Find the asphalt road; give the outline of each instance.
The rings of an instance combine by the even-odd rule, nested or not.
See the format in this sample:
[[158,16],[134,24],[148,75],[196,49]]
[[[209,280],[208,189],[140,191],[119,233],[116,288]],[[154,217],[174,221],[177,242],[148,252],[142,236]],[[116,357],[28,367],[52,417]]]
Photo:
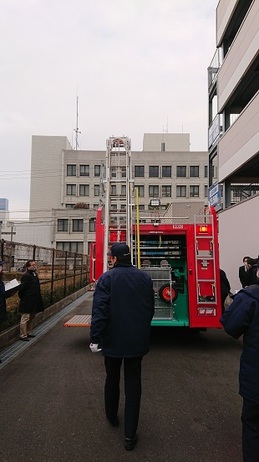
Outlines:
[[[103,408],[103,392],[104,374],[103,357],[98,354],[92,354],[89,349],[89,330],[85,328],[65,328],[62,323],[69,318],[68,314],[0,370],[0,462],[126,462],[241,462],[241,429],[240,416],[242,401],[238,394],[238,377],[239,359],[242,343],[229,338],[222,330],[212,330],[198,334],[193,334],[166,328],[152,330],[150,353],[143,359],[143,385],[138,444],[133,452],[125,452],[123,445],[123,386],[119,413],[120,427],[114,429],[105,420]],[[88,314],[91,310],[91,299],[79,304],[71,313]]]

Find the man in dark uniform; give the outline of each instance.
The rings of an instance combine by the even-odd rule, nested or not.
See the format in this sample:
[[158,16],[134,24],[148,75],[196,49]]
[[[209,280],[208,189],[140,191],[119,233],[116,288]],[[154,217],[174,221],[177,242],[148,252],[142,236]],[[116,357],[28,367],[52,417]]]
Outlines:
[[103,274],[98,280],[93,300],[90,334],[91,340],[90,348],[93,353],[102,350],[105,360],[106,377],[104,394],[105,398],[105,410],[108,421],[114,426],[119,426],[118,412],[120,389],[120,368],[124,361],[125,400],[124,421],[124,429],[125,435],[124,446],[127,451],[134,450],[137,440],[137,429],[139,416],[141,393],[141,365],[143,356],[149,352],[150,325],[154,312],[154,294],[152,281],[148,274],[134,267],[131,262],[130,251],[128,245],[121,243],[115,243],[111,248],[110,252],[113,268]]
[[19,308],[19,312],[21,313],[20,328],[20,340],[25,341],[29,341],[30,338],[36,336],[32,332],[32,326],[33,320],[38,312],[43,311],[43,303],[42,299],[39,279],[37,275],[37,268],[35,260],[28,260],[25,265],[26,269],[25,273],[21,279],[21,285],[19,289],[18,294],[20,299]]
[[243,335],[243,349],[240,360],[239,385],[239,392],[243,399],[243,406],[241,419],[242,423],[243,459],[244,462],[259,462],[259,260],[255,265],[257,280],[256,284],[252,284],[245,288],[240,290],[234,297],[229,309],[225,311],[220,320],[226,332],[233,337],[237,339]]
[[243,265],[239,267],[239,278],[242,288],[243,288],[250,285],[251,283],[252,271],[252,267],[250,263],[249,262],[251,259],[252,258],[248,256],[244,256],[243,259]]

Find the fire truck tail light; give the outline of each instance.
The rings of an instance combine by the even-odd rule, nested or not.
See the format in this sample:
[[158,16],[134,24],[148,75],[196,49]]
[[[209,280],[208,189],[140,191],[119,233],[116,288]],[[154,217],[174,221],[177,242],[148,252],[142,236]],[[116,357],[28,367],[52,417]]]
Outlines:
[[203,316],[216,316],[216,309],[214,308],[199,307],[198,310],[198,315]]
[[202,233],[207,233],[208,231],[208,226],[204,225],[200,225],[202,226],[199,226],[199,232]]

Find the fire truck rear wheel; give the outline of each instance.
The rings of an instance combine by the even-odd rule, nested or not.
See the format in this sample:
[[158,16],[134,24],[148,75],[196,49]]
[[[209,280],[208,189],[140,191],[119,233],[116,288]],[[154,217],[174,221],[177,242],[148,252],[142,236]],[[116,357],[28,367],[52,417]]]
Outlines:
[[[159,290],[159,295],[162,300],[167,303],[173,302],[177,299],[178,295],[178,293],[176,289],[172,286],[170,289],[170,284],[165,284],[161,286]],[[170,293],[171,291],[171,295]]]

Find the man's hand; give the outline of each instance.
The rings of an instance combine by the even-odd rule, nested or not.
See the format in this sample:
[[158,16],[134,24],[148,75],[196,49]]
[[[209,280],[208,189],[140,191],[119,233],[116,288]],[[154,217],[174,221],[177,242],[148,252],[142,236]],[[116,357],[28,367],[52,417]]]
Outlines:
[[97,353],[101,351],[102,349],[97,347],[99,346],[98,344],[90,343],[89,347],[92,352],[93,353]]

